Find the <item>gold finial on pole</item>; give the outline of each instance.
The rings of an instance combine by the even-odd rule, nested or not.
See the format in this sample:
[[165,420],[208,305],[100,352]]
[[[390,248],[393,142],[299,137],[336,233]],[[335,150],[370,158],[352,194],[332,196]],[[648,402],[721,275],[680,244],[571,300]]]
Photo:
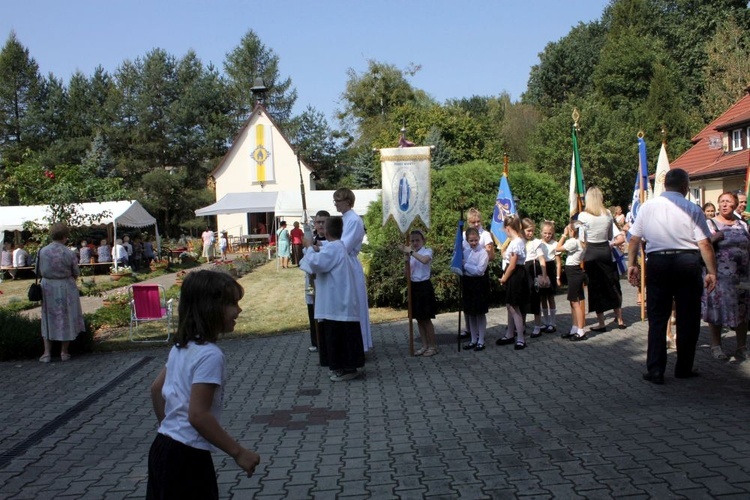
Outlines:
[[637,134],[637,136],[639,139],[643,139],[645,135],[643,131],[644,130],[639,130]]
[[576,106],[574,109],[572,115],[571,115],[574,122],[574,126],[576,130],[579,130],[579,126],[578,121],[580,117],[580,114]]
[[667,139],[667,133],[666,128],[663,124],[661,131],[662,138],[662,142],[665,146],[667,142],[666,137]]

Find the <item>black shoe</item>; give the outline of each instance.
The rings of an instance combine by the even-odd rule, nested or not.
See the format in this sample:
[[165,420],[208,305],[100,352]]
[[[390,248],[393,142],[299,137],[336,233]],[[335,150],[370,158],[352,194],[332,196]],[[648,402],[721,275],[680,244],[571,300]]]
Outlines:
[[464,339],[470,338],[470,333],[465,331],[463,331],[459,334],[459,338]]
[[546,333],[554,333],[557,331],[555,326],[553,325],[548,325],[544,327],[543,332]]
[[530,335],[531,338],[537,338],[542,336],[542,331],[541,331],[537,333],[533,333],[533,331]]
[[526,347],[526,343],[524,342],[516,342],[515,347],[514,345],[514,350],[521,350],[525,348]]
[[474,347],[474,351],[483,351],[485,349],[485,345],[483,344],[478,344]]
[[511,338],[504,337],[496,340],[496,345],[509,345],[514,343],[515,341],[515,337],[509,337]]
[[585,333],[583,334],[575,334],[570,337],[570,340],[574,342],[587,340],[587,337]]
[[693,371],[689,371],[691,372],[683,373],[679,373],[675,372],[675,378],[679,378],[682,379],[699,377],[700,373]]
[[571,338],[574,334],[570,332],[566,333],[564,333],[559,336],[563,339],[567,339]]
[[606,332],[607,330],[606,326],[601,326],[603,327],[592,327],[591,326],[590,331],[600,333]]
[[648,372],[650,373],[645,373],[642,375],[643,379],[649,382],[659,385],[663,385],[664,383],[664,378],[663,374],[658,374]]
[[465,344],[463,347],[464,350],[472,350],[476,348],[478,344],[473,342],[471,343]]

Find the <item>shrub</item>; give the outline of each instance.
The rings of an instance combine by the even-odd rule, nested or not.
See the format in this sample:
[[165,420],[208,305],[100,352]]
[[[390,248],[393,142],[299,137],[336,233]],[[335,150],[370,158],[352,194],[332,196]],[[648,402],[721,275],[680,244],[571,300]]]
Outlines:
[[[43,343],[41,337],[41,320],[28,318],[12,311],[0,309],[0,361],[23,359],[32,359],[38,357],[43,351]],[[85,315],[86,331],[81,333],[76,340],[70,344],[70,353],[77,354],[91,352],[93,348],[93,328]],[[59,349],[59,343],[53,343],[53,349]]]

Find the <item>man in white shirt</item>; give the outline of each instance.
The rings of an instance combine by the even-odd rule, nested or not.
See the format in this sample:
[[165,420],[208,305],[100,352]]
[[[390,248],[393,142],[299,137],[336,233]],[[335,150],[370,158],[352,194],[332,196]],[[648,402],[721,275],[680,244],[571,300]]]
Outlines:
[[[647,310],[649,321],[647,361],[647,372],[642,376],[646,381],[663,385],[667,359],[666,331],[674,300],[677,316],[677,360],[675,366],[675,378],[689,378],[698,375],[692,370],[700,327],[702,290],[704,285],[710,292],[716,285],[716,261],[705,216],[701,208],[685,198],[689,188],[689,176],[683,169],[671,169],[665,176],[665,192],[658,197],[647,201],[641,208],[630,230],[631,238],[628,249],[628,277],[631,284],[636,283],[638,272],[636,257],[642,240],[646,241],[646,264]],[[702,281],[701,257],[705,263],[708,273]]]

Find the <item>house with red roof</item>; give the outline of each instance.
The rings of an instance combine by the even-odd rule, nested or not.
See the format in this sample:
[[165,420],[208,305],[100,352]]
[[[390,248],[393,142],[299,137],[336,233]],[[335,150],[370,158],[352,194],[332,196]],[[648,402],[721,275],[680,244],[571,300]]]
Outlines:
[[692,138],[693,147],[671,163],[670,167],[684,169],[691,176],[691,197],[702,204],[709,201],[715,203],[722,192],[729,191],[744,190],[746,174],[750,161],[750,86],[745,89],[746,95],[709,124]]

